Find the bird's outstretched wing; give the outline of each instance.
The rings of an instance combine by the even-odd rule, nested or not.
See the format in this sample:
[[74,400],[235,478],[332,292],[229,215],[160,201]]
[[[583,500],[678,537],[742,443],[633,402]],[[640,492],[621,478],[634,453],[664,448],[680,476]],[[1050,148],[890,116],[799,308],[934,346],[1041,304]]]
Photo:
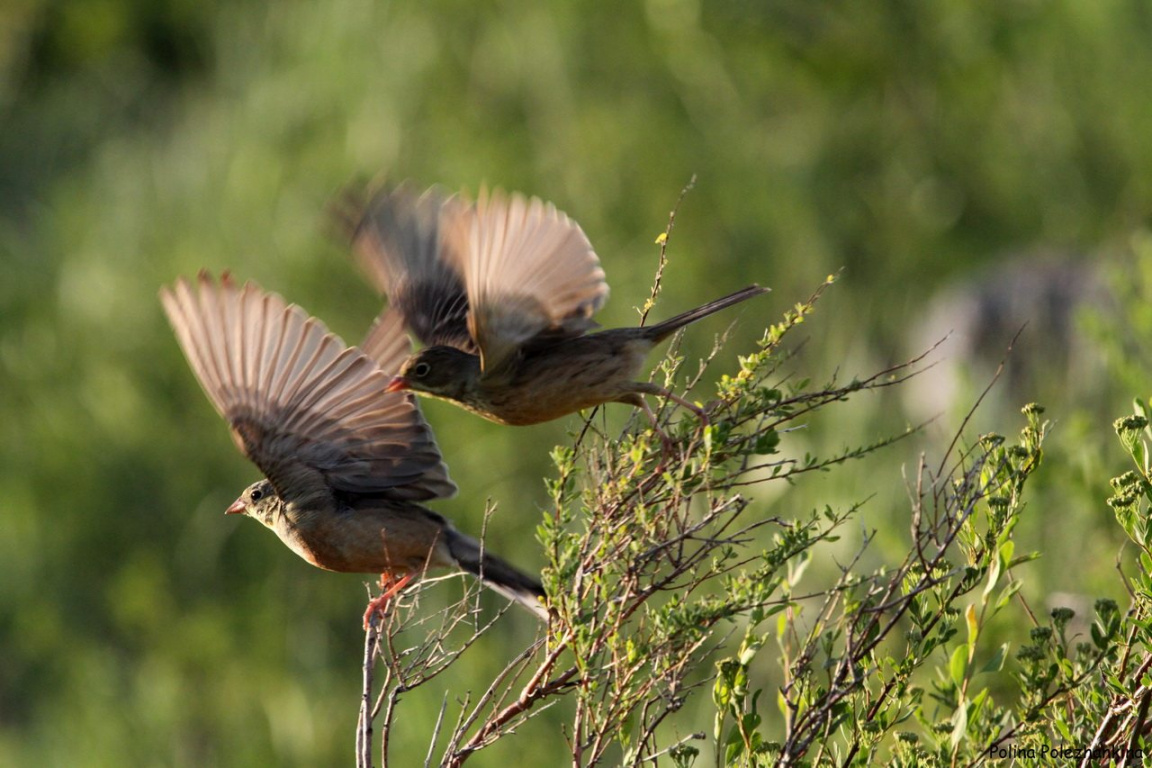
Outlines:
[[388,297],[389,308],[399,313],[407,327],[425,345],[450,345],[475,355],[477,349],[468,329],[468,294],[464,283],[462,257],[444,237],[469,210],[467,203],[435,187],[419,195],[406,184],[374,194],[353,230],[352,241],[360,264],[378,290]]
[[485,375],[507,362],[524,342],[544,333],[562,336],[579,335],[596,325],[591,318],[607,298],[608,288],[600,262],[580,226],[551,204],[538,199],[497,191],[482,194],[466,216],[456,218],[448,237],[453,252],[463,254],[462,269],[469,302],[468,328],[480,351]]
[[393,376],[398,373],[403,363],[412,353],[411,343],[405,331],[404,315],[392,307],[387,307],[376,319],[359,346],[360,350],[375,363],[386,375]]
[[455,492],[431,431],[410,396],[384,392],[390,377],[358,349],[348,347],[318,320],[250,282],[238,287],[227,274],[218,282],[202,272],[194,283],[183,278],[160,292],[162,303],[190,365],[217,411],[228,421],[239,449],[263,471],[285,502],[311,499],[320,502],[337,494],[361,494],[407,500],[424,500],[449,496]]

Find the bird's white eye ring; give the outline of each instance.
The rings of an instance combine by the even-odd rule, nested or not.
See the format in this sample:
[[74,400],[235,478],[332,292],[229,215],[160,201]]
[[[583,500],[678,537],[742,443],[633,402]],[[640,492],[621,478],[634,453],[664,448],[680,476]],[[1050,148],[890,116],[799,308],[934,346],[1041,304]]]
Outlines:
[[413,374],[418,378],[422,378],[428,375],[432,367],[427,362],[421,362],[414,365]]

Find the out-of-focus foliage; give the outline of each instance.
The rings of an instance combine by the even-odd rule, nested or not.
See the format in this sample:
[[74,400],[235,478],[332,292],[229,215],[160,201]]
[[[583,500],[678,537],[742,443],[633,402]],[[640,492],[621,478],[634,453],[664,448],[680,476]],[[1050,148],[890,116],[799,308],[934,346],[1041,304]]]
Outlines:
[[[0,508],[0,765],[331,765],[352,755],[363,580],[314,571],[258,527],[219,514],[256,472],[239,457],[182,360],[155,300],[158,285],[203,267],[256,279],[316,314],[354,342],[379,308],[324,216],[344,184],[379,175],[474,189],[484,182],[545,196],[582,223],[603,259],[615,295],[599,318],[608,326],[634,322],[657,258],[653,241],[685,181],[700,178],[679,213],[656,319],[756,280],[775,289],[768,299],[733,314],[745,341],[841,266],[845,277],[812,327],[802,366],[852,374],[896,354],[933,289],[974,269],[1045,247],[1100,260],[1127,248],[1152,211],[1152,9],[1137,0],[939,3],[739,2],[396,3],[349,0],[217,3],[182,0],[10,0],[0,6]],[[544,500],[549,451],[578,420],[519,430],[495,427],[437,403],[426,408],[463,494],[436,509],[477,531],[487,496],[499,504],[487,533],[494,548],[530,568],[543,562],[532,536]],[[1114,414],[1107,392],[1071,403],[1060,398],[1065,382],[1048,380],[1016,401],[1043,400],[1056,427],[1046,449],[1054,492],[1028,549],[1060,545],[1041,589],[1081,589],[1111,562],[1119,542],[1103,504],[1107,437],[1086,439],[1081,407]],[[899,453],[891,466],[832,474],[796,491],[832,505],[879,494],[870,511],[883,539],[908,530],[901,515]],[[836,444],[902,419],[895,395],[811,426],[804,440]],[[535,631],[532,618],[512,613],[443,687],[463,691],[503,666],[500,633],[522,639]],[[555,735],[543,717],[474,762],[494,766]],[[703,354],[725,319],[689,331],[685,353]],[[420,705],[434,719],[439,701]]]

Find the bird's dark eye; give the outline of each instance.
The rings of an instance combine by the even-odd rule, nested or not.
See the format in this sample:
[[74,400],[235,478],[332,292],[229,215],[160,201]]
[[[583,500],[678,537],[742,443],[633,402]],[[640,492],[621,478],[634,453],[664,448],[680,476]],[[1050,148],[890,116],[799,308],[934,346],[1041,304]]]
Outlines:
[[413,374],[418,378],[422,378],[428,375],[432,367],[427,362],[418,362],[413,369]]
[[251,500],[254,502],[259,501],[264,496],[264,492],[259,489],[254,489],[251,494]]

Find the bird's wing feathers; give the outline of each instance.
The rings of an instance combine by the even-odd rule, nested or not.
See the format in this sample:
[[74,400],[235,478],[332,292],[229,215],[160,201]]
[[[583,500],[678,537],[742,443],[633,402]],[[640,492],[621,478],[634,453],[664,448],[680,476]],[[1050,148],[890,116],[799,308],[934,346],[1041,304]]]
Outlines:
[[359,262],[377,289],[388,297],[390,306],[401,314],[412,333],[426,345],[450,345],[471,353],[477,352],[467,325],[468,303],[460,256],[445,239],[445,231],[455,226],[456,220],[466,215],[468,204],[433,187],[420,196],[404,184],[373,196],[354,231],[353,241]]
[[[407,501],[446,497],[455,492],[431,432],[411,397],[384,392],[389,376],[356,348],[350,348],[298,307],[249,283],[239,288],[226,274],[219,283],[202,272],[195,287],[185,279],[161,291],[162,303],[189,362],[211,402],[231,426],[237,445],[265,474],[286,501],[335,491],[379,495]],[[395,320],[381,319],[396,328]]]
[[412,349],[410,341],[404,330],[405,323],[403,314],[393,307],[388,307],[376,319],[360,345],[360,350],[378,365],[385,374],[394,375],[398,373],[403,363],[411,354]]
[[467,216],[457,217],[448,237],[453,252],[463,254],[462,267],[469,302],[468,329],[478,345],[486,375],[509,360],[522,343],[540,334],[579,335],[595,325],[590,317],[607,299],[608,287],[598,259],[581,227],[549,203],[515,194],[508,196],[498,191],[481,195]]

